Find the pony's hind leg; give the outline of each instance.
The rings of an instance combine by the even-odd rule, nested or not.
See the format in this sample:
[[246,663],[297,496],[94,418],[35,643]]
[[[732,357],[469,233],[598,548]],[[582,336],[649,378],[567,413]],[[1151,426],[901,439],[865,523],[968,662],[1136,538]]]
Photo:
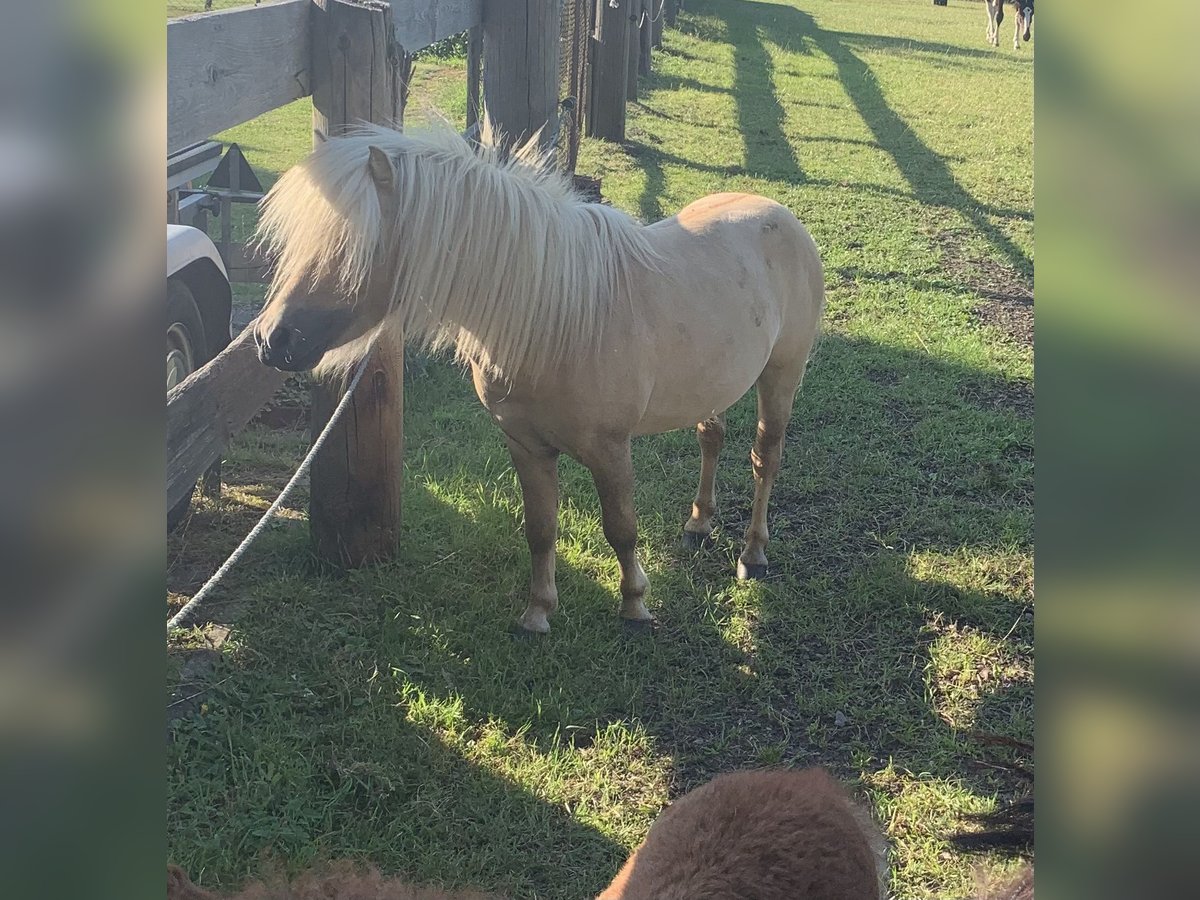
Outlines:
[[542,447],[530,448],[508,436],[508,447],[522,487],[524,515],[524,529],[531,556],[531,579],[528,605],[518,620],[519,626],[530,633],[547,633],[550,629],[548,618],[557,608],[558,598],[555,580],[555,566],[558,504],[558,451]]
[[644,598],[649,586],[649,582],[637,558],[638,529],[633,496],[633,470],[629,437],[622,440],[607,442],[589,451],[581,460],[591,472],[601,505],[604,535],[617,556],[620,569],[621,616],[628,621],[638,623],[653,622],[653,617],[645,605]]
[[715,474],[726,431],[724,412],[697,424],[697,438],[701,448],[701,467],[700,478],[690,518],[684,525],[683,545],[686,550],[698,550],[708,541],[713,530],[712,520],[716,511]]
[[750,522],[745,535],[745,546],[739,558],[737,570],[738,578],[744,580],[763,578],[767,573],[767,559],[765,549],[769,536],[767,517],[771,491],[780,466],[784,439],[795,395],[803,375],[803,362],[798,374],[790,367],[767,367],[757,382],[758,404],[758,425],[751,457],[755,486]]

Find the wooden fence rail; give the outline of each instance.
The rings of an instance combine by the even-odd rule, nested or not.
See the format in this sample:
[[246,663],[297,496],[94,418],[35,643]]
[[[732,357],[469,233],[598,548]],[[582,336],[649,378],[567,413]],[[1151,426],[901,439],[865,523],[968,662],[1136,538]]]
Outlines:
[[[313,0],[282,0],[174,19],[167,24],[168,124],[168,153],[173,152],[312,93],[310,54],[314,8]],[[391,0],[395,42],[409,53],[476,26],[482,22],[483,0]]]

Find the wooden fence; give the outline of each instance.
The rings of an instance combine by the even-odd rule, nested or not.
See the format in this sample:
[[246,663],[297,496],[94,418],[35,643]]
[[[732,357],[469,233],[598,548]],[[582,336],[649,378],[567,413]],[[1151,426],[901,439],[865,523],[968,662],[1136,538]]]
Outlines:
[[[653,46],[661,41],[662,22],[673,24],[680,0],[357,0],[278,0],[257,5],[175,19],[168,23],[168,152],[173,152],[301,98],[313,97],[314,128],[328,134],[356,121],[391,122],[402,109],[404,62],[411,53],[451,36],[468,32],[468,127],[480,116],[480,101],[499,129],[515,139],[543,130],[546,142],[558,137],[560,90],[577,90],[574,117],[589,135],[624,141],[626,97],[635,96],[638,72],[648,73]],[[313,464],[309,517],[318,554],[347,567],[384,559],[395,553],[399,531],[403,436],[403,347],[379,348],[353,399],[353,413],[345,416]],[[284,382],[282,374],[258,363],[248,330],[215,359],[172,390],[167,397],[167,508],[176,504]],[[343,385],[320,385],[314,392],[312,429],[320,432]],[[560,70],[560,45],[579,68],[565,81]]]

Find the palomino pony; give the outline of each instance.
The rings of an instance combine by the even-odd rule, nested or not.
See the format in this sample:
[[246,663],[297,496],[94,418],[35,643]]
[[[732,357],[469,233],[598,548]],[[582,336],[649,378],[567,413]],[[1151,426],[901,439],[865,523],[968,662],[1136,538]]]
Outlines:
[[1016,16],[1014,36],[1014,49],[1020,49],[1020,43],[1022,39],[1026,42],[1030,40],[1034,11],[1034,0],[985,0],[988,19],[987,34],[987,39],[993,47],[999,45],[999,27],[1004,18],[1004,3],[1008,2],[1016,8]]
[[331,138],[281,178],[263,201],[260,236],[276,260],[276,275],[254,332],[262,362],[286,370],[345,371],[384,329],[435,349],[454,347],[458,360],[471,366],[478,397],[504,433],[523,492],[525,531],[532,559],[531,595],[518,623],[530,632],[546,632],[558,601],[555,579],[559,455],[565,452],[590,469],[601,502],[604,532],[620,563],[621,616],[636,623],[653,621],[645,602],[648,580],[638,560],[630,437],[696,426],[702,455],[699,487],[684,532],[685,545],[698,548],[714,529],[716,465],[725,435],[725,411],[752,386],[758,386],[758,429],[751,457],[756,489],[737,575],[752,579],[766,574],[767,509],[795,396],[819,330],[825,298],[822,267],[814,241],[792,213],[772,200],[744,194],[716,194],[697,201],[672,218],[645,227],[618,209],[582,202],[562,176],[550,172],[533,141],[508,156],[488,133],[477,152],[446,127],[412,135],[373,126],[344,137]]

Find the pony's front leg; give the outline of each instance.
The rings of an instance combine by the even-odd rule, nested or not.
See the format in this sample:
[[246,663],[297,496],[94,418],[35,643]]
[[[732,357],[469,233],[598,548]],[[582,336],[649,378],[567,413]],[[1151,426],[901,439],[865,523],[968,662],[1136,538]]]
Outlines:
[[650,584],[637,558],[637,521],[633,498],[633,470],[629,437],[597,448],[581,460],[590,470],[600,499],[605,537],[616,554],[620,568],[621,616],[627,620],[640,623],[650,623],[654,619],[643,601]]
[[713,530],[712,520],[716,511],[715,475],[726,432],[725,417],[724,413],[697,424],[697,438],[701,448],[701,473],[690,519],[684,525],[683,545],[686,550],[698,550],[708,541]]
[[546,633],[550,631],[549,616],[557,609],[558,601],[555,574],[558,498],[558,451],[540,446],[531,448],[508,436],[509,450],[521,484],[523,499],[525,533],[531,556],[531,579],[528,606],[517,621],[520,627],[532,633]]

